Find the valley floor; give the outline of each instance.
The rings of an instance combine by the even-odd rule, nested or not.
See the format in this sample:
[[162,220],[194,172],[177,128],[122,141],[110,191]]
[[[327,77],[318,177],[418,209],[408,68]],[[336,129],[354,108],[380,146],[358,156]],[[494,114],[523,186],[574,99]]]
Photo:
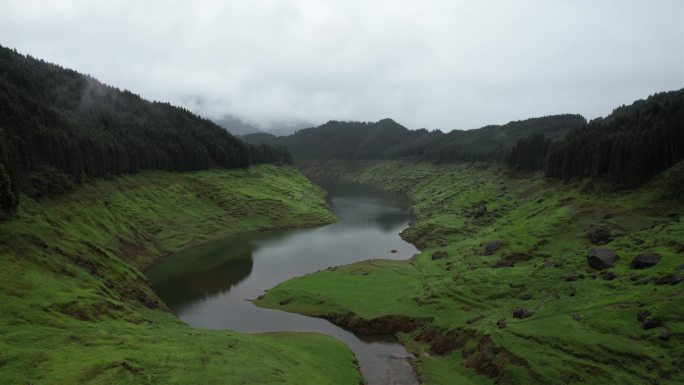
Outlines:
[[88,183],[61,197],[36,201],[23,196],[18,212],[0,225],[0,380],[4,384],[220,384],[359,384],[361,378],[352,352],[337,340],[326,336],[303,333],[279,333],[256,335],[192,329],[171,314],[150,288],[141,270],[165,255],[206,241],[240,232],[318,225],[336,220],[324,201],[325,193],[291,167],[260,166],[241,170],[183,173],[147,172]]
[[[347,178],[405,193],[413,197],[417,222],[402,234],[423,251],[409,261],[373,260],[331,269],[285,282],[268,292],[258,305],[323,317],[362,333],[394,332],[417,357],[413,362],[424,384],[554,384],[580,383],[603,384],[684,384],[684,223],[679,218],[684,206],[660,198],[658,179],[638,190],[618,193],[594,193],[587,182],[568,184],[534,175],[517,175],[496,166],[476,165],[434,165],[426,163],[388,162],[353,163],[334,161],[300,164],[306,175]],[[612,249],[620,256],[614,266],[602,271],[589,268],[587,254],[594,248]],[[651,268],[635,269],[630,265],[634,256],[647,252],[660,253],[661,261]],[[611,237],[604,245],[595,245],[588,240],[587,232],[594,224],[609,230]]]

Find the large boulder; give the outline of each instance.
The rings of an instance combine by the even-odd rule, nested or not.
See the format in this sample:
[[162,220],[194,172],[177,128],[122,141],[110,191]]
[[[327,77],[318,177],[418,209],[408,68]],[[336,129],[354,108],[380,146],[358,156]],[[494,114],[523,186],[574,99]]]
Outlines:
[[512,267],[517,263],[526,261],[530,260],[535,257],[531,254],[525,253],[513,253],[505,256],[492,265],[493,268]]
[[431,256],[432,260],[444,259],[448,256],[446,251],[437,251],[433,253],[432,254]]
[[594,225],[587,230],[586,235],[588,239],[592,244],[599,245],[606,244],[612,240],[612,236],[609,230],[606,227]]
[[592,249],[587,256],[588,263],[591,268],[598,270],[603,270],[612,267],[613,265],[619,258],[614,250],[610,249]]
[[501,241],[496,240],[498,241],[493,241],[486,243],[484,247],[483,254],[485,256],[491,256],[493,254],[505,244]]
[[657,253],[648,252],[637,255],[632,261],[631,264],[632,268],[639,269],[649,268],[658,264],[662,257]]
[[529,317],[533,314],[533,312],[526,308],[516,308],[513,313],[513,317],[521,319]]

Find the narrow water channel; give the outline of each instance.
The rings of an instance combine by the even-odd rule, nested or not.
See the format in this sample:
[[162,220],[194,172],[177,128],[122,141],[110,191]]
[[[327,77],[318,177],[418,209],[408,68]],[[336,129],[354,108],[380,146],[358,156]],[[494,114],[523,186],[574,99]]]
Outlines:
[[244,234],[195,247],[169,257],[147,271],[148,278],[158,294],[181,319],[193,327],[211,329],[229,329],[241,332],[267,332],[278,331],[317,332],[334,336],[348,345],[354,352],[360,364],[362,374],[369,384],[418,384],[416,377],[407,361],[401,358],[407,354],[403,346],[389,338],[369,338],[357,336],[324,320],[276,310],[259,308],[248,301],[285,280],[330,267],[374,258],[407,259],[419,251],[399,237],[399,232],[407,227],[410,219],[409,202],[406,198],[365,185],[336,181],[317,181],[328,193],[328,202],[340,220],[336,223],[315,228],[300,229]]

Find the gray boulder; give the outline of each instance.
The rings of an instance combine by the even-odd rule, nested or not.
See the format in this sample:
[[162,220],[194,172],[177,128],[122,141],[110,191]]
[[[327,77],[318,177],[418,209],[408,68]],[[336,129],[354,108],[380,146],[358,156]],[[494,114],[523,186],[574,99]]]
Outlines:
[[437,251],[433,253],[432,253],[431,257],[433,261],[434,260],[443,259],[447,257],[447,255],[446,251]]
[[601,245],[609,242],[612,240],[612,236],[609,230],[606,227],[594,225],[587,230],[586,235],[589,241],[593,244],[597,245]]
[[632,268],[639,269],[649,268],[654,266],[660,262],[661,256],[656,253],[648,252],[637,255],[632,261],[631,264]]
[[529,317],[533,314],[533,312],[526,308],[519,308],[514,310],[513,315],[514,318],[518,318],[521,319]]
[[616,254],[614,250],[610,249],[592,249],[587,256],[588,263],[591,268],[598,270],[603,270],[612,267],[619,257]]
[[502,241],[492,241],[485,244],[483,252],[484,257],[485,256],[490,256],[494,254],[497,250],[501,248],[504,244]]

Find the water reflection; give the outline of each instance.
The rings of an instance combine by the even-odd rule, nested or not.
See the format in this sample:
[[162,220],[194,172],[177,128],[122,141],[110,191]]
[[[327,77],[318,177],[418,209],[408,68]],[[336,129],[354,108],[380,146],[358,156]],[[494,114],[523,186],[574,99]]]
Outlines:
[[163,298],[171,309],[178,309],[188,304],[229,290],[248,277],[253,270],[252,243],[240,238],[228,238],[192,248],[169,257],[147,272],[148,279],[152,282],[156,293]]

